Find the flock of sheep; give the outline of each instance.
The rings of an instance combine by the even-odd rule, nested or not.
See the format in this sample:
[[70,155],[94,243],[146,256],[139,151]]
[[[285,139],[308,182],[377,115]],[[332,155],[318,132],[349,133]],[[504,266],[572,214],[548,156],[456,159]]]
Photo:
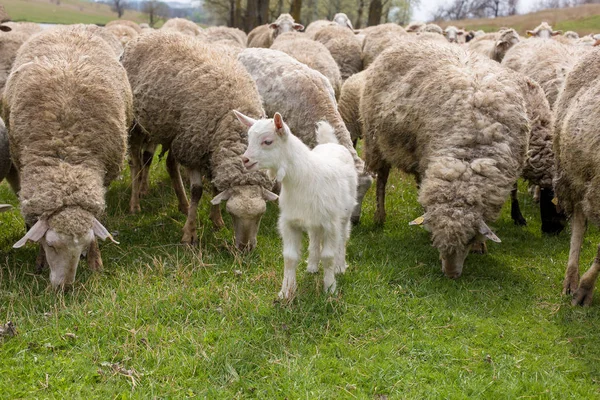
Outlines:
[[[127,155],[132,176],[130,212],[140,212],[142,196],[148,192],[150,163],[159,144],[167,154],[166,167],[186,221],[182,234],[182,243],[197,244],[197,210],[203,191],[203,178],[211,182],[212,195],[210,217],[215,227],[223,226],[220,202],[231,216],[237,248],[253,250],[266,202],[279,199],[279,229],[283,239],[284,277],[280,298],[292,298],[296,289],[296,269],[301,257],[302,231],[309,232],[308,272],[315,272],[323,264],[325,291],[336,291],[335,274],[346,271],[345,251],[352,223],[359,223],[363,199],[376,176],[376,222],[384,223],[386,183],[392,166],[415,175],[424,214],[410,223],[429,229],[446,277],[459,278],[469,251],[486,252],[485,240],[501,241],[487,224],[496,220],[505,201],[511,197],[511,214],[516,224],[525,224],[516,196],[516,180],[525,178],[540,206],[543,232],[556,234],[564,228],[566,214],[572,221],[571,249],[563,290],[574,295],[574,304],[590,304],[600,265],[600,251],[591,268],[579,279],[579,255],[587,220],[600,224],[600,133],[595,130],[600,122],[600,54],[597,38],[555,31],[544,22],[525,39],[509,27],[494,33],[466,32],[458,28],[416,23],[405,28],[388,23],[355,31],[345,14],[337,14],[332,21],[315,21],[305,28],[287,14],[248,33],[222,26],[204,29],[185,19],[171,19],[157,30],[125,20],[114,21],[103,27],[92,25],[61,26],[43,30],[36,24],[7,22],[8,16],[0,9],[0,87],[4,124],[0,125],[0,178],[6,178],[18,196],[28,231],[13,247],[32,241],[41,244],[36,267],[49,266],[52,286],[63,289],[73,283],[80,255],[85,255],[91,269],[103,267],[97,238],[115,240],[99,220],[105,211],[105,191],[119,175]],[[191,198],[187,198],[180,167],[189,181]],[[358,138],[363,140],[364,160],[355,151]]]

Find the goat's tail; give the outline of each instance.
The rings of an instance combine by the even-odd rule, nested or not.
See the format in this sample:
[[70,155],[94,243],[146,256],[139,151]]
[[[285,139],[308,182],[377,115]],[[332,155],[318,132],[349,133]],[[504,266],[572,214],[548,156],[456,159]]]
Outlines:
[[322,144],[329,143],[340,144],[337,138],[335,135],[335,131],[333,127],[326,121],[319,121],[317,125],[316,135],[318,144]]

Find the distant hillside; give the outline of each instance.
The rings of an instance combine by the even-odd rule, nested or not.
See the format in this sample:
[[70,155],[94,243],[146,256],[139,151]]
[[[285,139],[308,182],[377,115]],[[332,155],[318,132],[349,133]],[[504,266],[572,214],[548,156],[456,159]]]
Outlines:
[[454,25],[458,27],[463,27],[468,30],[473,30],[496,31],[501,27],[511,27],[515,29],[520,33],[524,35],[526,31],[535,28],[540,22],[545,21],[552,25],[554,29],[566,31],[571,30],[578,32],[581,35],[592,33],[600,33],[600,4],[589,4],[576,7],[559,9],[550,9],[528,14],[497,18],[493,19],[473,19],[454,21],[443,21],[438,23],[444,27],[450,25]]
[[[2,3],[13,20],[18,21],[42,22],[63,24],[80,23],[87,23],[104,24],[112,20],[117,19],[117,14],[109,9],[109,5],[79,0],[63,0],[55,1],[51,3],[50,0],[2,0]],[[138,22],[147,22],[147,16],[139,12],[131,10],[126,10],[122,18],[132,20]]]

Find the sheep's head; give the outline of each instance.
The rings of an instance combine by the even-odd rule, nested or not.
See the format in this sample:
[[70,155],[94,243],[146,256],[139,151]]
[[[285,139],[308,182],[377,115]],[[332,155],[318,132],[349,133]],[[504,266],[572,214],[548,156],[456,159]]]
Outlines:
[[513,29],[507,29],[509,30],[500,31],[500,37],[495,45],[494,54],[494,60],[501,63],[503,59],[507,52],[516,44],[520,42],[520,38],[517,32]]
[[[87,252],[95,236],[103,240],[108,238],[114,242],[113,238],[103,225],[91,214],[80,209],[67,208],[46,219],[39,219],[29,230],[13,247],[20,248],[29,240],[40,243],[44,251],[47,262],[50,268],[50,281],[54,289],[68,289],[74,282],[80,257]],[[72,218],[81,218],[76,221]]]
[[554,36],[562,34],[562,30],[554,31],[552,28],[547,22],[542,22],[540,25],[533,30],[529,30],[527,31],[527,35],[544,39],[548,39],[552,36]]
[[273,29],[273,40],[279,35],[283,33],[296,31],[300,31],[304,29],[304,26],[295,22],[293,18],[290,14],[281,14],[277,20],[269,25],[269,28]]
[[444,34],[447,40],[451,43],[457,43],[459,42],[459,38],[465,34],[464,30],[456,28],[455,26],[449,26],[445,29]]
[[346,27],[353,30],[353,26],[350,20],[346,14],[344,13],[338,13],[334,15],[333,21],[339,25],[343,27]]
[[235,242],[238,249],[252,251],[256,246],[257,240],[257,236],[262,216],[266,210],[266,201],[273,201],[277,199],[277,195],[257,185],[250,185],[231,188],[222,192],[211,200],[212,205],[218,205],[223,201],[227,201],[226,206],[227,211],[231,216],[233,221]]

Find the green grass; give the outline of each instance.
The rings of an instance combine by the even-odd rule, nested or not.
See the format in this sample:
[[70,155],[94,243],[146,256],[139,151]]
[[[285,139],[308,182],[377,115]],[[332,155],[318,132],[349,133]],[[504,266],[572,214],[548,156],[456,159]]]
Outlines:
[[[600,356],[600,301],[587,308],[572,307],[560,293],[569,244],[568,232],[549,238],[541,236],[539,218],[528,196],[520,195],[529,226],[514,227],[507,207],[493,227],[504,242],[489,245],[489,255],[469,255],[463,276],[457,282],[446,279],[440,271],[440,262],[425,230],[407,224],[421,213],[412,179],[395,172],[389,182],[388,221],[383,229],[373,225],[374,191],[367,196],[362,224],[353,230],[348,257],[351,268],[338,279],[338,294],[329,297],[322,292],[322,273],[313,277],[300,268],[298,297],[288,306],[275,301],[282,275],[281,243],[276,230],[277,205],[270,205],[261,225],[258,250],[248,255],[232,251],[232,230],[213,232],[208,216],[208,198],[204,198],[200,213],[201,251],[178,245],[185,217],[180,215],[162,163],[153,166],[152,192],[142,203],[143,213],[135,216],[128,215],[129,177],[114,183],[108,193],[108,213],[104,225],[117,232],[120,245],[101,245],[105,268],[103,273],[91,273],[82,260],[73,292],[58,295],[48,288],[48,270],[38,276],[32,272],[37,249],[31,244],[17,251],[10,248],[24,233],[23,222],[17,210],[0,215],[0,324],[12,319],[18,327],[18,336],[0,340],[0,392],[4,398],[270,398],[305,399],[490,398],[598,398],[599,394]],[[587,267],[593,258],[600,235],[593,227],[585,240],[581,265]],[[0,187],[1,198],[16,205],[16,199],[4,184]]]

